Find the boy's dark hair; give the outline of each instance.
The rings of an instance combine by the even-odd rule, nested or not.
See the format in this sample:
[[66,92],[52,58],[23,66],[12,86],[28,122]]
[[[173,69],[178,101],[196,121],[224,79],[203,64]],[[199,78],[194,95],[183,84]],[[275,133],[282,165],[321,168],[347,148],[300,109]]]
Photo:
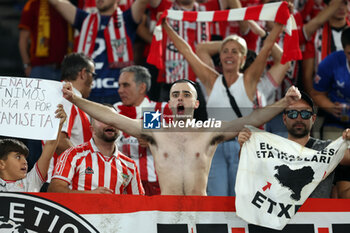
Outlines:
[[342,32],[341,37],[341,41],[343,48],[344,50],[346,46],[350,45],[350,27],[346,27]]
[[323,3],[327,5],[329,5],[329,2],[332,0],[323,0]]
[[63,60],[61,66],[61,80],[71,81],[75,81],[77,78],[78,73],[84,68],[89,68],[89,65],[91,61],[94,65],[94,63],[92,59],[86,55],[82,53],[73,53],[66,55]]
[[26,157],[28,156],[29,152],[29,151],[25,144],[22,142],[18,140],[14,139],[0,139],[0,159],[2,160],[6,160],[9,153],[10,154],[12,152],[16,152],[22,154]]

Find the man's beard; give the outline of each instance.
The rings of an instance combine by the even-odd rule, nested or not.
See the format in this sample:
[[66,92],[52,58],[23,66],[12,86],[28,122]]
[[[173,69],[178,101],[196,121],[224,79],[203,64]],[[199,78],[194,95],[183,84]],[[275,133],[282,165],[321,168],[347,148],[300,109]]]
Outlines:
[[[309,131],[304,123],[296,122],[298,123],[293,124],[291,128],[288,129],[288,133],[292,135],[293,137],[298,138],[302,138],[309,134],[310,130]],[[303,129],[301,128],[296,129],[294,126],[297,124],[301,124],[305,127]]]
[[118,134],[116,134],[113,136],[107,136],[104,134],[102,134],[102,137],[101,137],[103,141],[108,142],[113,142],[118,138]]

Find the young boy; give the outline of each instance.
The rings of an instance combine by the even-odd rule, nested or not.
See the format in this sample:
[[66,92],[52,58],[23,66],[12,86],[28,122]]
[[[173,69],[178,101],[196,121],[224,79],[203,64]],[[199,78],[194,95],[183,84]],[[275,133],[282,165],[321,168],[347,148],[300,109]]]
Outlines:
[[[27,147],[20,141],[15,139],[4,139],[0,140],[0,191],[29,192],[39,192],[41,187],[46,179],[48,169],[50,160],[56,149],[58,143],[59,137],[54,140],[47,141],[43,149],[41,156],[31,171],[27,174],[28,166],[26,158],[29,152]],[[66,114],[63,109],[63,105],[59,104],[55,112],[56,114],[56,118],[60,118],[60,123],[58,132],[58,136],[66,117]]]

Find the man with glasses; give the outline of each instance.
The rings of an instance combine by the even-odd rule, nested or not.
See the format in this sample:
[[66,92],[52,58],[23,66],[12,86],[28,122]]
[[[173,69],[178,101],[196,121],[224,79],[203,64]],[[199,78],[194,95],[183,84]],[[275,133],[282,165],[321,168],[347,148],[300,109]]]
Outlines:
[[[283,114],[283,121],[287,129],[288,133],[288,139],[306,147],[316,150],[321,150],[328,146],[331,142],[331,140],[324,140],[316,139],[310,136],[311,129],[316,119],[316,113],[314,104],[312,99],[305,93],[301,91],[301,99],[288,106],[285,110]],[[312,198],[330,198],[333,184],[334,174],[334,170],[328,177],[319,184],[310,196]],[[239,133],[238,140],[241,146],[242,146],[244,142],[248,140],[251,134],[251,133],[248,129],[244,129]],[[349,164],[350,151],[349,148],[346,152],[341,164]],[[349,141],[350,137],[350,129],[346,129],[343,133],[343,137],[346,137]]]
[[[93,80],[96,76],[95,70],[95,66],[93,60],[86,55],[82,53],[74,53],[66,56],[65,57],[62,63],[62,81],[67,82],[71,82],[73,86],[74,93],[84,98],[88,98],[90,94],[92,87]],[[90,124],[89,120],[86,114],[78,108],[70,103],[66,101],[63,104],[65,110],[67,114],[67,124],[62,127],[60,142],[57,148],[56,152],[58,155],[67,149],[73,146],[76,146],[85,142],[89,141],[91,137]]]
[[[51,178],[51,174],[56,163],[58,156],[67,149],[81,144],[90,140],[92,136],[90,128],[90,122],[87,114],[74,105],[67,101],[63,101],[63,106],[67,115],[67,119],[61,130],[59,143],[50,164],[47,181],[49,182]],[[96,76],[95,69],[95,65],[92,59],[83,53],[73,53],[65,56],[62,62],[61,71],[61,80],[65,82],[71,82],[72,84],[74,93],[83,98],[88,98],[91,92],[93,80]]]

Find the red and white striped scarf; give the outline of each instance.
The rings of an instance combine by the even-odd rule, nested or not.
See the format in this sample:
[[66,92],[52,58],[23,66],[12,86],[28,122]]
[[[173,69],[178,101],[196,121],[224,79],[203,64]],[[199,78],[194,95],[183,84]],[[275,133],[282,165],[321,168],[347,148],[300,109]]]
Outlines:
[[165,11],[160,18],[154,31],[150,52],[147,61],[148,63],[156,65],[158,69],[163,69],[164,66],[162,58],[163,54],[161,43],[163,38],[161,23],[164,18],[183,21],[196,22],[228,21],[240,21],[244,20],[265,21],[273,21],[281,24],[286,25],[286,34],[284,46],[284,50],[281,62],[283,64],[288,61],[301,59],[302,56],[299,47],[299,42],[297,28],[294,18],[289,12],[288,5],[286,2],[278,2],[276,3],[270,3],[256,6],[220,11],[193,12],[189,12],[169,10]]
[[[110,18],[107,26],[104,30],[104,34],[109,65],[112,68],[121,68],[133,64],[133,55],[132,44],[130,39],[127,34],[123,17],[123,13],[118,7],[117,9]],[[88,56],[92,57],[94,51],[98,30],[100,26],[101,20],[100,14],[96,13],[91,13],[84,21],[81,30],[78,44],[77,48],[77,52],[82,52]]]

